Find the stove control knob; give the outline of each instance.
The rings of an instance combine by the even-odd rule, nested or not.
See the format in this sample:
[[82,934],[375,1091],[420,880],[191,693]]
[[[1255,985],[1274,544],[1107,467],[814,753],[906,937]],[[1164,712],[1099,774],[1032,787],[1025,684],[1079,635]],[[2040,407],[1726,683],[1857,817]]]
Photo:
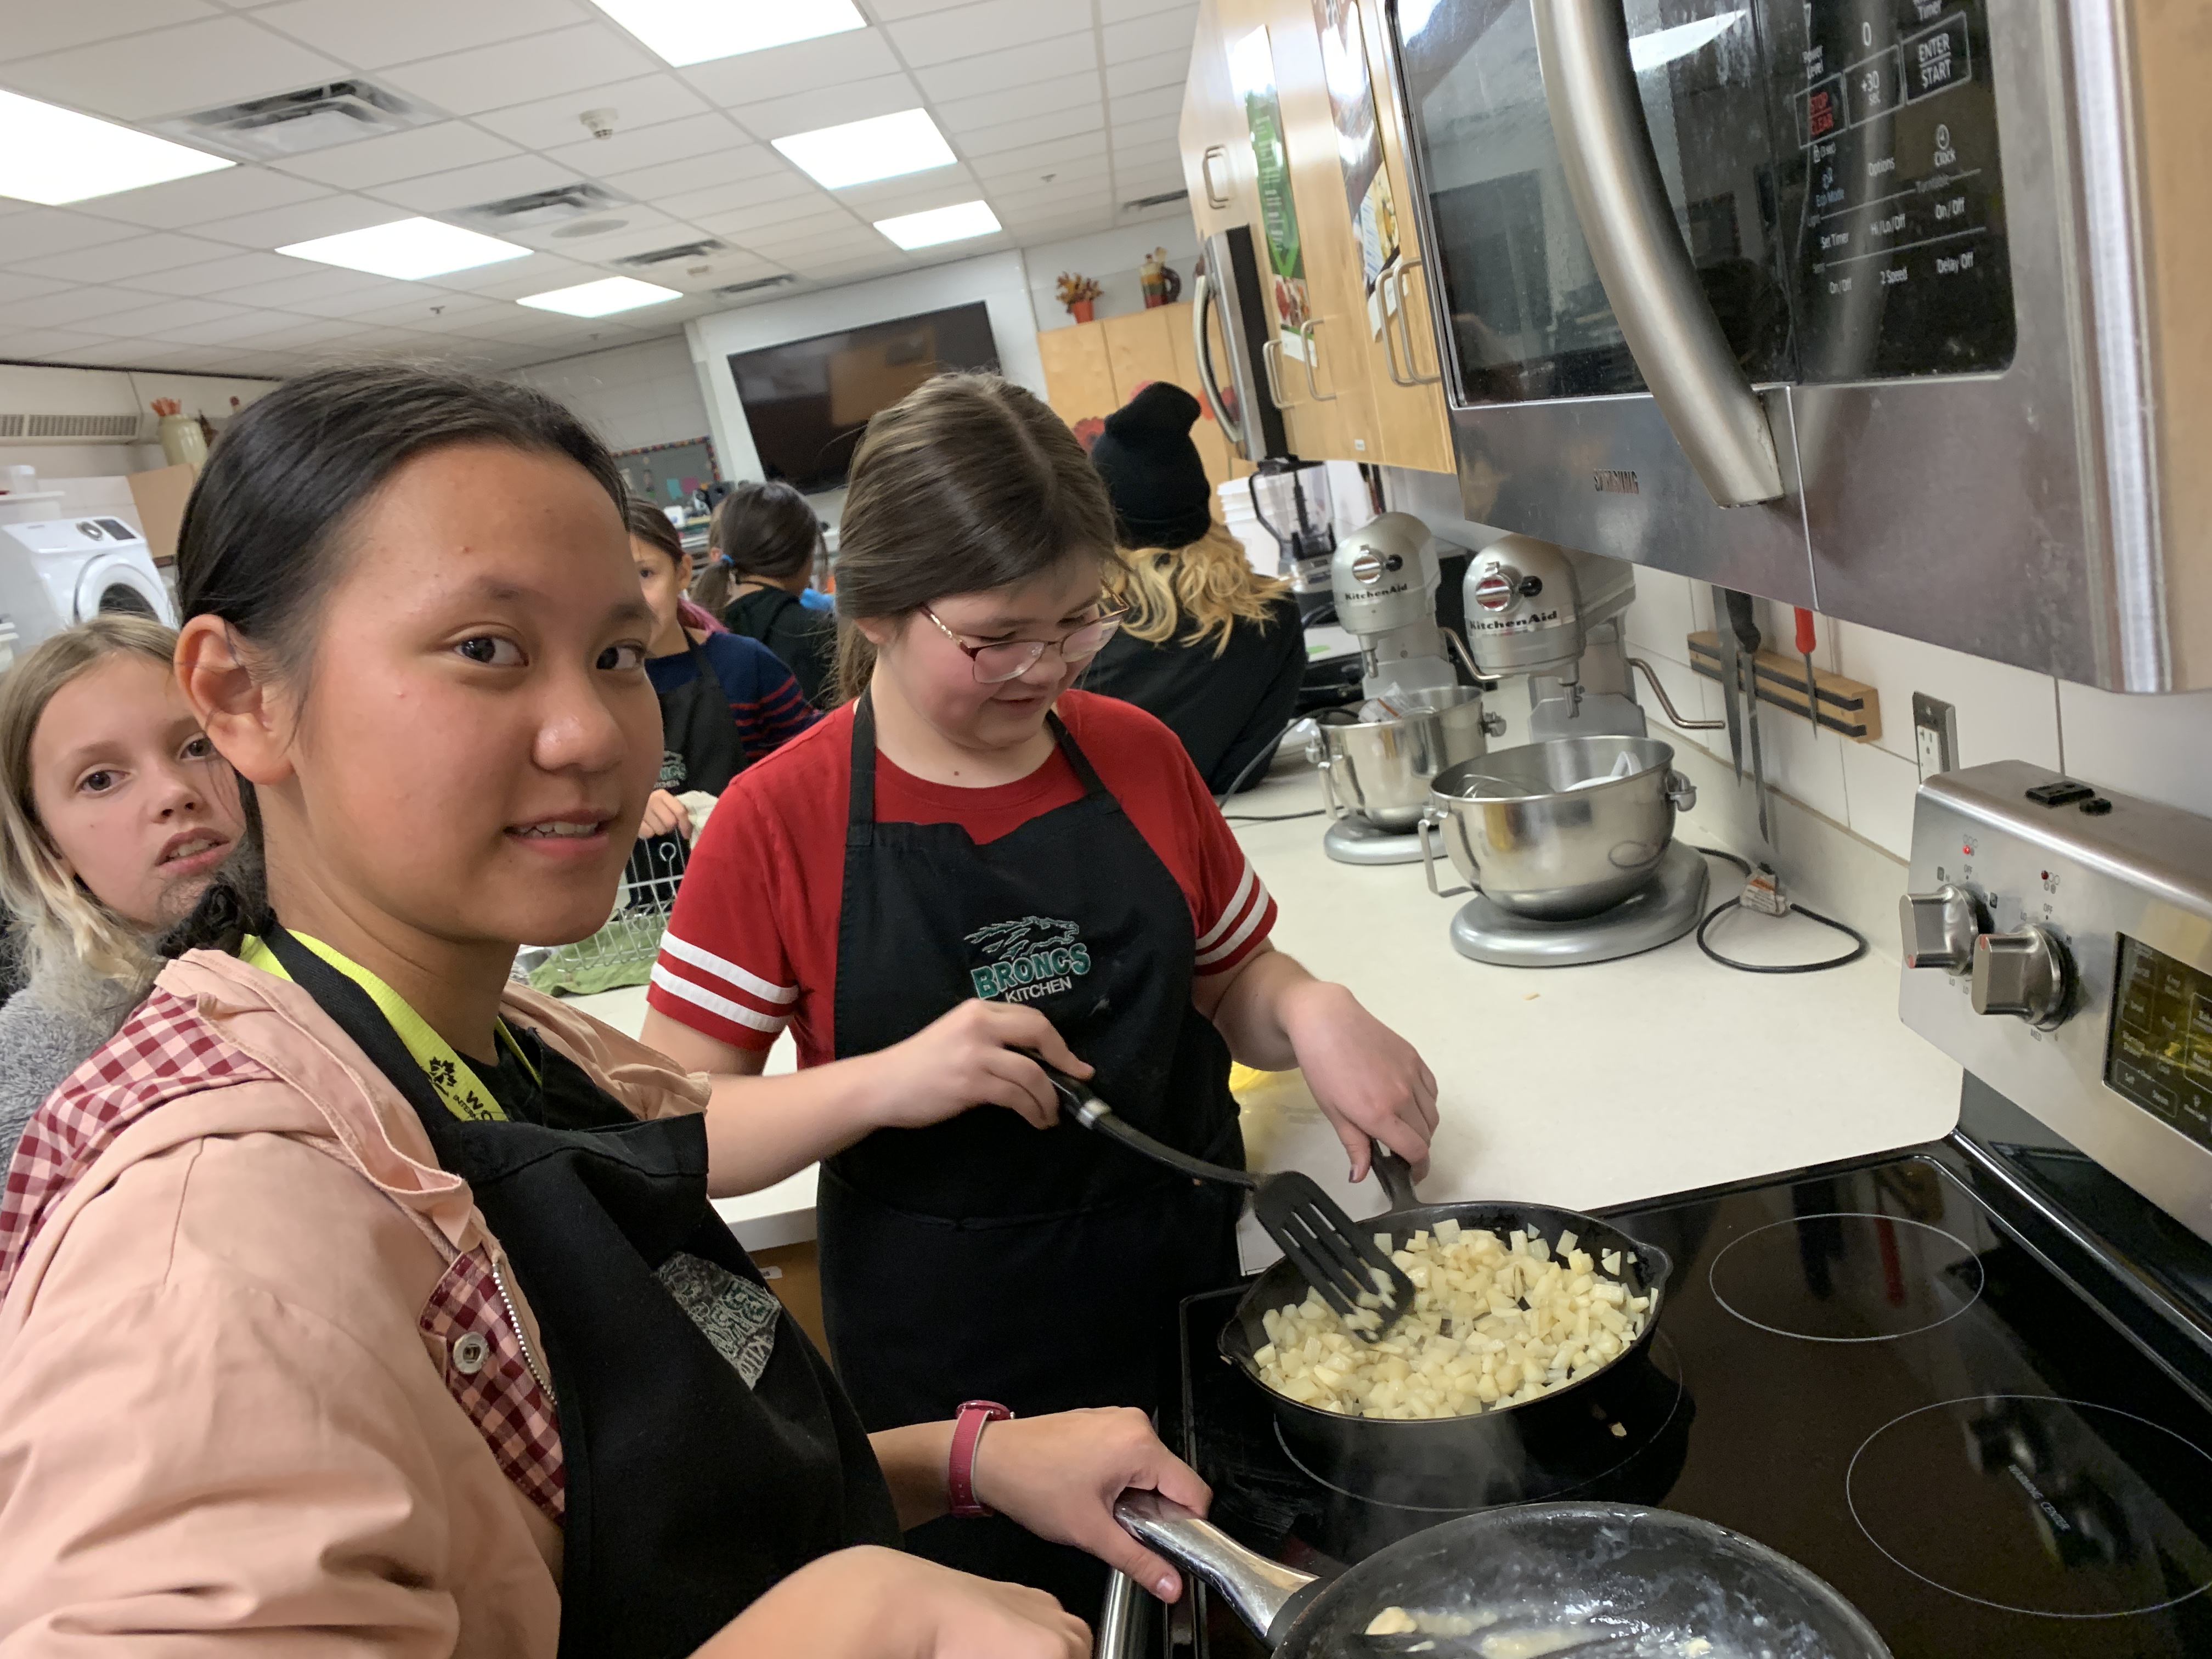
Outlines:
[[1972,893],[1954,884],[1946,884],[1928,894],[1905,894],[1899,902],[1904,963],[1911,969],[1939,968],[1953,973],[1965,972],[1972,964],[1975,939],[1986,924],[1978,902]]
[[2025,924],[2017,933],[1979,934],[1973,941],[1971,1000],[1977,1014],[2019,1016],[2039,1030],[2052,1030],[2064,1020],[2074,975],[2063,943],[2050,930],[2036,924]]

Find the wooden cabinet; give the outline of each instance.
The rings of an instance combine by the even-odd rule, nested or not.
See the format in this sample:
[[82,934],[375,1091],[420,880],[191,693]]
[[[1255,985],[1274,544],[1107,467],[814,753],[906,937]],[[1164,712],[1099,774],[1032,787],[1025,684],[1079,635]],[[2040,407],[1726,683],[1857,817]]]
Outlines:
[[[1199,397],[1190,304],[1186,301],[1039,332],[1038,345],[1044,362],[1050,406],[1073,427],[1087,418],[1102,419],[1125,403],[1149,381],[1167,380]],[[1208,410],[1203,410],[1191,433],[1209,479],[1218,483],[1250,471],[1231,452]]]
[[1039,331],[1036,338],[1047,379],[1048,404],[1073,428],[1087,419],[1102,419],[1119,406],[1102,325],[1092,323]]

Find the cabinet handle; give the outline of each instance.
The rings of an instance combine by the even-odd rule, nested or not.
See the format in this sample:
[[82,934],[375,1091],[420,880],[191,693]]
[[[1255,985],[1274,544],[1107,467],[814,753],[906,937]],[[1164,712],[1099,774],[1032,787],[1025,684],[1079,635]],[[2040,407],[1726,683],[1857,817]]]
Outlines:
[[1571,198],[1603,287],[1629,348],[1677,442],[1718,505],[1729,507],[1772,500],[1784,493],[1777,449],[1764,408],[1740,368],[1702,289],[1672,212],[1638,93],[1622,0],[1534,0],[1534,31],[1545,97]]
[[1232,204],[1232,198],[1217,192],[1212,169],[1214,158],[1218,156],[1226,157],[1225,146],[1216,144],[1206,148],[1201,155],[1201,181],[1206,199],[1209,206],[1217,209],[1227,208]]
[[[1410,388],[1419,384],[1417,380],[1401,372],[1398,361],[1395,339],[1387,305],[1382,305],[1381,335],[1385,354],[1387,369],[1391,381],[1398,386]],[[1394,280],[1394,272],[1386,270],[1377,278],[1376,302],[1381,305],[1384,298],[1383,287]]]
[[1414,386],[1439,383],[1442,379],[1441,368],[1437,374],[1423,374],[1418,370],[1418,358],[1408,319],[1410,298],[1406,278],[1410,270],[1425,265],[1424,260],[1418,257],[1400,261],[1393,276],[1398,297],[1397,324],[1401,337],[1404,343],[1408,379],[1403,384]]
[[1279,410],[1287,410],[1294,405],[1283,393],[1278,370],[1276,355],[1278,342],[1271,337],[1261,348],[1261,361],[1267,386],[1271,397]]
[[1200,392],[1224,435],[1243,453],[1245,448],[1243,432],[1239,422],[1230,416],[1221,398],[1210,350],[1207,317],[1212,307],[1217,291],[1208,274],[1201,272],[1195,276],[1192,307],[1194,351]]
[[1336,400],[1340,394],[1322,392],[1315,374],[1315,361],[1318,356],[1317,332],[1322,319],[1316,318],[1310,320],[1300,332],[1304,347],[1302,361],[1302,368],[1309,386],[1311,401],[1320,403]]

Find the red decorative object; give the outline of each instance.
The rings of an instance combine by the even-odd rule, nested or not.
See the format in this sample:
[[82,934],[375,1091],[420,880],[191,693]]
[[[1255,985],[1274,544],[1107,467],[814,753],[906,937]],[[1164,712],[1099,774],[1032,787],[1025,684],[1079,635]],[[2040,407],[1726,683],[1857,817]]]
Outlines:
[[1090,299],[1085,299],[1074,302],[1068,307],[1074,320],[1079,324],[1088,323],[1093,320],[1095,301]]

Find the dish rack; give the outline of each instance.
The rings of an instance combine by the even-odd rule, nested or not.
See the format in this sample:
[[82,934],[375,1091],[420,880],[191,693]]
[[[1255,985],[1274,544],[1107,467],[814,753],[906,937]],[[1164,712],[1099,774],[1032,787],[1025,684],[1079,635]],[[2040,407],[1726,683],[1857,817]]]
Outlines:
[[647,982],[688,863],[689,848],[682,837],[674,835],[640,840],[625,869],[610,920],[583,941],[556,946],[525,945],[518,953],[513,976],[549,994],[586,994]]

